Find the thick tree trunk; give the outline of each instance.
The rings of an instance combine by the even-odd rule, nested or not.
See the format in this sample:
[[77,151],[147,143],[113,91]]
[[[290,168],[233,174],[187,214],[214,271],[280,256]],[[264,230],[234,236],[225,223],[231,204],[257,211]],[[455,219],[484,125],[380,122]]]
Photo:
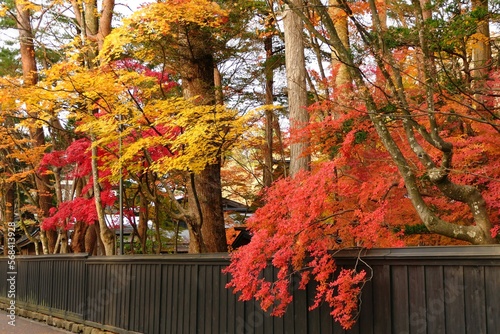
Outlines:
[[[486,119],[491,119],[492,117],[491,113],[486,110],[494,107],[485,97],[485,94],[488,87],[486,83],[492,64],[492,56],[490,38],[489,22],[487,18],[483,18],[478,22],[475,36],[472,40],[471,45],[472,52],[471,61],[471,70],[472,88],[474,92],[476,112],[482,117]],[[488,12],[488,0],[472,0],[472,10],[483,11]]]
[[201,230],[204,246],[207,252],[227,252],[227,245],[222,204],[221,184],[220,163],[214,163],[209,165],[200,173],[194,175],[200,212],[203,222],[201,226]]
[[86,223],[82,222],[76,222],[74,226],[74,231],[72,235],[71,236],[71,248],[74,254],[75,253],[82,253],[86,251],[85,248],[85,238],[87,231],[89,227]]
[[[199,173],[190,175],[188,202],[190,212],[188,221],[191,239],[190,244],[190,252],[227,252],[227,245],[222,205],[222,188],[220,176],[220,157],[217,157]],[[185,38],[190,41],[181,50],[183,56],[184,66],[180,69],[182,81],[183,94],[186,99],[197,97],[196,103],[203,105],[215,105],[214,63],[209,44],[211,37],[199,32]]]
[[[290,127],[292,136],[296,134],[309,123],[309,115],[306,109],[307,103],[306,70],[305,65],[303,27],[302,19],[293,10],[301,10],[302,0],[290,0],[290,8],[285,9],[283,21],[284,21],[285,51],[286,70]],[[299,141],[293,141],[290,147],[290,174],[292,177],[301,170],[309,170],[310,156],[308,151],[309,145],[308,141],[301,140]]]
[[87,231],[85,235],[85,253],[87,253],[91,255],[97,255],[98,245],[98,238],[97,225],[89,225]]
[[[334,23],[334,26],[343,45],[347,49],[349,49],[349,35],[347,15],[339,6],[339,0],[329,0],[329,13]],[[336,94],[341,94],[351,90],[351,77],[346,64],[341,61],[338,50],[334,49],[332,53],[332,68],[337,70],[335,80]]]
[[[491,49],[489,25],[488,19],[484,18],[478,22],[475,37],[472,41],[472,58],[471,62],[473,79],[478,83],[479,87],[482,87],[481,83],[483,83],[487,77],[491,66]],[[488,11],[488,0],[472,0],[472,10],[481,10]]]
[[[34,40],[31,25],[31,19],[29,11],[22,1],[16,1],[17,19],[17,25],[19,33],[20,48],[24,86],[33,86],[37,84],[38,78],[37,66],[35,57]],[[48,217],[50,209],[52,205],[52,194],[49,187],[49,179],[48,175],[35,174],[35,182],[37,190],[38,205],[41,213],[40,219]],[[46,144],[42,127],[36,127],[30,130],[31,138],[36,146],[42,147]],[[57,232],[54,230],[47,230],[46,233],[48,244],[47,248],[49,253],[53,253],[55,248],[55,244],[57,240]],[[35,119],[37,114],[30,113]]]

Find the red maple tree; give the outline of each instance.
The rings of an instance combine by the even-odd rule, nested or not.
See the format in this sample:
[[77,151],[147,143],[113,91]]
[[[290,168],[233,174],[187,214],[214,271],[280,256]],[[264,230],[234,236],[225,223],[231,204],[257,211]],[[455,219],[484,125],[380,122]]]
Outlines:
[[[311,150],[317,157],[311,172],[303,172],[293,178],[280,179],[264,195],[265,203],[248,222],[248,228],[252,234],[252,241],[231,254],[231,263],[224,271],[232,276],[227,287],[241,293],[240,300],[257,299],[264,310],[272,308],[272,315],[282,315],[292,298],[289,287],[295,275],[300,277],[300,289],[311,281],[315,282],[316,294],[312,309],[324,301],[333,308],[331,314],[346,329],[352,326],[358,312],[357,302],[362,286],[370,275],[362,270],[340,268],[335,264],[334,251],[343,248],[399,247],[407,244],[464,243],[453,239],[444,239],[434,234],[416,232],[417,238],[410,231],[422,224],[409,198],[402,177],[376,133],[362,102],[354,100],[346,111],[331,102],[322,102],[310,108],[314,121],[301,135],[311,139]],[[473,185],[482,191],[494,227],[491,232],[494,237],[498,234],[500,171],[497,164],[500,159],[500,152],[497,142],[498,133],[494,123],[482,122],[468,122],[466,117],[458,117],[467,113],[464,107],[450,99],[445,102],[442,95],[435,97],[437,103],[442,103],[441,112],[438,116],[440,136],[453,144],[455,151],[453,168],[449,177],[456,183]],[[413,155],[398,121],[387,119],[393,138],[400,138],[400,145],[419,176],[419,188],[429,206],[438,212],[442,219],[460,224],[473,224],[474,218],[467,204],[449,199],[428,179],[426,170]],[[269,263],[278,270],[277,276],[271,279],[262,274]],[[434,148],[426,147],[431,153]]]

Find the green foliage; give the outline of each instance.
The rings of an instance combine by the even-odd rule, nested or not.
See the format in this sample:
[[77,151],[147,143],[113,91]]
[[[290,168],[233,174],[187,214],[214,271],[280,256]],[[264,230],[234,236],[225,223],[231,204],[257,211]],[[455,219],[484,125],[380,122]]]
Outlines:
[[409,47],[414,46],[418,44],[418,32],[414,29],[407,27],[389,27],[383,36],[384,38],[384,42],[387,48],[392,49],[403,47]]
[[423,224],[404,224],[406,225],[399,226],[395,226],[394,228],[394,232],[397,233],[403,231],[404,235],[407,236],[423,234],[429,234],[430,232],[427,227]]
[[14,15],[9,15],[14,12],[15,5],[15,1],[13,0],[5,0],[0,3],[0,29],[4,29],[15,28],[16,26],[16,22],[13,16]]
[[421,234],[430,233],[428,229],[425,225],[426,224],[418,224],[414,225],[405,225],[404,227],[404,231],[405,235]]
[[14,76],[19,74],[21,67],[20,61],[18,55],[20,51],[9,48],[0,48],[0,76]]
[[368,132],[361,130],[363,131],[358,131],[355,133],[355,137],[354,141],[356,144],[360,144],[364,142],[368,137]]
[[456,52],[476,33],[478,24],[482,19],[481,9],[477,9],[468,13],[460,13],[460,15],[454,15],[434,18],[427,21],[427,32],[426,36],[431,48],[435,51]]

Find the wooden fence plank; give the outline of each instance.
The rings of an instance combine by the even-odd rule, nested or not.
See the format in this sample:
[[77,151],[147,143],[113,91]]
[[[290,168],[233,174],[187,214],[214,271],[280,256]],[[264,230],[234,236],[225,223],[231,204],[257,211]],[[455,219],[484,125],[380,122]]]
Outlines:
[[[106,296],[107,302],[106,322],[114,326],[120,325],[122,324],[116,323],[118,303],[117,300],[117,294],[116,296],[113,281],[107,289],[108,292]],[[108,267],[109,272],[107,275],[112,277],[112,273],[118,269],[119,265],[115,264],[110,264]]]
[[394,310],[397,310],[397,316],[392,316],[393,327],[394,333],[409,333],[410,311],[409,313],[408,276],[407,266],[401,265],[394,265],[391,269],[392,306]]
[[444,289],[443,270],[442,266],[426,266],[425,269],[426,302],[427,314],[427,325],[428,333],[443,333],[445,330],[445,312]]
[[[227,306],[226,329],[224,333],[222,334],[228,334],[233,333],[235,328],[236,314],[236,309],[237,297],[231,290],[228,294]],[[231,278],[227,275],[223,275],[225,276],[227,281]]]
[[173,268],[172,283],[173,281],[172,302],[172,314],[171,318],[172,328],[172,333],[184,333],[183,328],[183,301],[185,297],[183,294],[184,292],[183,285],[184,287],[184,276],[182,270],[182,265],[174,265]]
[[391,327],[392,321],[391,319],[393,315],[391,308],[391,282],[390,265],[382,265],[380,266],[373,266],[374,271],[373,280],[373,294],[376,307],[374,307],[374,334],[386,334],[393,332]]
[[173,274],[174,266],[170,265],[162,264],[162,280],[161,303],[162,307],[160,308],[163,310],[162,315],[160,318],[160,327],[161,333],[173,333],[172,330],[173,300],[173,293],[174,289],[173,282]]
[[466,331],[467,333],[482,334],[486,334],[486,317],[485,300],[486,300],[484,284],[485,284],[484,277],[484,267],[474,266],[465,266],[464,271],[465,297],[465,309]]
[[319,306],[320,319],[320,323],[321,333],[333,333],[334,331],[334,322],[333,318],[330,314],[331,310],[329,306],[325,303],[324,303]]
[[211,299],[211,293],[210,288],[211,280],[210,282],[211,276],[207,274],[208,268],[204,265],[199,266],[199,286],[200,286],[198,299],[200,308],[198,312],[198,323],[202,326],[198,329],[198,333],[203,334],[208,334],[207,329],[207,314],[210,314],[210,310],[212,306],[209,303]]
[[499,331],[498,324],[498,319],[500,316],[500,266],[492,267],[485,267],[485,283],[486,305],[487,329],[487,333],[495,333],[495,331]]
[[190,319],[193,319],[190,317],[196,318],[196,314],[190,314],[190,304],[194,302],[196,300],[191,300],[190,296],[190,292],[191,286],[185,284],[190,281],[189,276],[188,278],[189,273],[187,270],[187,265],[183,264],[178,267],[178,287],[177,296],[178,322],[178,333],[188,334],[191,323]]
[[[309,312],[308,315],[309,320],[308,323],[307,333],[321,333],[322,331],[320,319],[320,309],[318,308],[314,310]],[[315,288],[313,284],[309,284],[306,288],[307,294],[307,307],[314,304],[313,303],[315,295]]]
[[[425,284],[425,267],[422,265],[417,266],[413,265],[408,267],[408,275],[409,279],[408,282],[410,319],[410,334],[417,334],[427,333],[426,329],[427,323],[426,301]],[[393,315],[397,317],[397,313]]]
[[[140,319],[138,313],[138,309],[141,305],[140,304],[141,293],[142,295],[144,286],[139,289],[131,289],[131,309],[130,320],[130,329],[136,331],[140,331],[139,323],[138,323]],[[139,286],[143,279],[144,274],[138,265],[134,263],[133,267],[133,274],[135,278],[134,281],[134,285]]]
[[[359,331],[360,334],[373,334],[374,328],[374,318],[373,320],[374,312],[374,307],[376,307],[373,302],[374,295],[373,294],[373,281],[368,281],[363,288],[361,297],[360,306],[360,312],[358,321]],[[365,268],[368,277],[372,275],[372,268]]]
[[[227,320],[230,309],[229,304],[229,300],[233,297],[231,292],[227,289],[225,287],[228,281],[228,275],[220,274],[220,296],[219,298],[221,302],[220,306],[226,306],[226,312],[223,311],[219,312],[220,334],[224,334],[228,333],[228,327]],[[222,267],[218,267],[218,269],[222,274]]]
[[159,297],[161,290],[161,267],[158,263],[154,267],[154,271],[152,277],[153,283],[150,294],[152,302],[152,310],[150,310],[150,315],[149,320],[151,324],[151,328],[152,332],[156,333],[160,333],[159,324],[158,320],[163,315],[160,313],[160,309],[161,302]]
[[189,270],[186,274],[186,278],[189,285],[189,298],[188,296],[189,302],[188,309],[189,309],[187,317],[189,324],[189,329],[186,333],[194,334],[198,334],[198,324],[196,321],[192,321],[192,319],[197,319],[199,310],[198,309],[198,302],[201,292],[199,288],[200,284],[201,284],[198,276],[199,270],[199,265],[192,265],[190,266],[186,266],[186,270]]
[[464,301],[465,303],[463,272],[463,266],[454,265],[452,266],[446,266],[443,268],[444,278],[444,291],[445,305],[446,323],[445,321],[446,328],[445,332],[450,333],[465,334],[465,308]]
[[294,329],[295,333],[307,333],[308,319],[308,298],[307,291],[298,289],[300,281],[299,275],[293,275],[291,279],[292,288],[294,301],[293,303],[294,307]]

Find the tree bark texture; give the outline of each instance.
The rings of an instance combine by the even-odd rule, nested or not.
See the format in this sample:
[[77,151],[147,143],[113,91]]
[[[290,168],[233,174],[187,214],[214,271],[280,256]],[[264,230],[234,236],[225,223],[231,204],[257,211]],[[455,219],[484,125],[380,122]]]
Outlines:
[[[302,0],[291,0],[288,7],[285,8],[283,20],[284,24],[285,50],[286,74],[287,80],[288,102],[290,125],[290,131],[292,136],[298,132],[308,124],[309,120],[309,115],[306,109],[307,105],[306,71],[305,64],[304,48],[303,25],[302,21],[294,10],[300,10],[302,6]],[[293,178],[300,170],[309,170],[310,156],[308,151],[309,145],[308,141],[302,140],[298,141],[293,141],[290,146],[290,174]]]
[[[349,35],[347,15],[343,10],[339,8],[339,0],[329,0],[329,13],[332,18],[336,30],[342,43],[346,49],[349,49]],[[335,87],[341,92],[350,89],[351,79],[347,65],[341,61],[338,55],[338,51],[333,48],[332,56],[332,60],[331,65],[333,69],[337,69],[335,80]]]
[[[263,187],[270,187],[273,181],[273,130],[274,114],[273,110],[268,108],[265,112],[265,142],[266,146],[264,150],[264,160],[263,183]],[[269,106],[273,105],[274,101],[273,89],[274,79],[274,67],[272,63],[273,55],[273,45],[272,36],[265,36],[264,45],[266,56],[265,81],[265,104]]]
[[[199,173],[192,173],[190,176],[188,202],[189,210],[188,224],[191,238],[189,251],[194,253],[203,252],[227,252],[227,244],[222,204],[222,186],[220,176],[220,157],[216,157],[213,161],[206,166],[204,170]],[[214,60],[210,50],[210,44],[211,37],[209,33],[205,33],[196,30],[188,32],[183,36],[184,42],[179,50],[183,64],[180,68],[180,72],[184,97],[188,99],[197,97],[196,103],[203,105],[215,105]]]

